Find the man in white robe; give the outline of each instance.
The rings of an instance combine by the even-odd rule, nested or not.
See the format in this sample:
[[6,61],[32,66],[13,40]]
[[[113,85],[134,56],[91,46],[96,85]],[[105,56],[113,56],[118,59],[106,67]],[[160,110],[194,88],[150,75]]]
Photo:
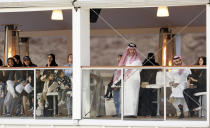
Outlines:
[[[124,116],[127,117],[135,117],[137,116],[138,108],[138,101],[140,85],[140,76],[139,69],[125,69],[124,72]],[[136,45],[132,43],[130,43],[127,48],[123,55],[121,60],[119,64],[119,66],[141,66],[142,64],[138,52],[137,53]],[[115,84],[120,80],[121,72],[122,71],[118,70],[114,77],[114,84]]]
[[[187,78],[190,73],[191,75],[191,73],[190,69],[172,69],[169,73],[169,77],[170,81],[169,84],[172,88],[172,92],[170,96],[170,100],[168,100],[172,103],[176,110],[178,118],[184,118],[184,112],[188,112],[188,108],[184,98],[183,93],[184,89],[187,88]],[[182,66],[182,60],[181,56],[176,56],[173,58],[173,62],[174,66]]]

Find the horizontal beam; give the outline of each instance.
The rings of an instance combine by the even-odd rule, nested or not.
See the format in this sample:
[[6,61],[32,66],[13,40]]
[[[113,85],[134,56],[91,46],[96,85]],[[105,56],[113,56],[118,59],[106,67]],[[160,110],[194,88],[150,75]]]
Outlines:
[[[148,7],[167,6],[180,6],[199,5],[203,5],[207,4],[210,0],[77,0],[74,4],[75,6],[83,8],[129,8],[144,7]],[[73,8],[72,1],[74,0],[30,0],[26,2],[26,0],[1,0],[0,3],[0,12],[14,12],[33,11],[42,11],[46,10],[63,9],[71,9]]]
[[[3,1],[0,2],[0,12],[19,12],[36,11],[43,11],[50,10],[63,9],[61,10],[67,9],[71,9],[73,8],[72,3],[70,0],[47,0],[49,1],[43,0],[36,0],[24,2],[23,0],[13,0],[14,1],[13,3],[12,0],[9,2]],[[19,2],[15,2],[15,1],[21,1]]]
[[87,8],[127,8],[144,7],[149,7],[166,6],[179,6],[196,5],[204,5],[208,3],[210,1],[208,0],[76,0],[78,1],[74,4],[80,7]]

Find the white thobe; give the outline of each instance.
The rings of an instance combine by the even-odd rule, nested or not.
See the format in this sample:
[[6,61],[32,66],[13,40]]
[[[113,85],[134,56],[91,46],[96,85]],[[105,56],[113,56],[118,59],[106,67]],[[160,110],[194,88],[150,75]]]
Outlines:
[[[138,111],[138,102],[139,98],[140,82],[140,70],[138,69],[139,70],[135,69],[132,69],[132,70],[128,77],[126,79],[125,77],[124,84],[124,115],[127,116],[136,116]],[[139,60],[135,61],[130,64],[129,62],[130,58],[128,58],[126,64],[126,66],[141,66],[142,64],[143,63]],[[128,70],[127,68],[125,71],[125,73],[127,69]]]
[[184,98],[183,93],[184,89],[188,88],[187,87],[187,78],[190,73],[191,75],[191,71],[188,69],[184,69],[184,70],[180,76],[179,74],[179,70],[181,69],[173,69],[173,71],[172,69],[170,73],[169,71],[169,76],[170,82],[178,83],[178,85],[175,89],[175,87],[172,87],[172,92],[170,96],[172,98],[174,98],[174,102],[172,103],[175,108],[176,108],[177,112],[180,111],[178,107],[179,104],[183,105],[183,109],[185,112],[188,111],[188,106],[187,108],[186,102]]

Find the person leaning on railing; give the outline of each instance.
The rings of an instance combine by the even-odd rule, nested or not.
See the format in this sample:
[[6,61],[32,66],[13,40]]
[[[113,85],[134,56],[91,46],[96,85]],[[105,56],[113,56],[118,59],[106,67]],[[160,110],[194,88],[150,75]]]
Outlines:
[[[184,90],[183,94],[189,109],[190,115],[192,117],[194,116],[194,112],[200,110],[201,108],[199,101],[199,96],[195,96],[194,94],[198,92],[206,92],[206,69],[192,69],[191,72],[193,73],[188,76],[188,88]],[[200,65],[201,66],[206,65],[206,57],[199,57],[197,62],[196,65]]]
[[[12,114],[14,107],[15,98],[18,97],[16,93],[14,88],[15,84],[15,71],[13,70],[8,70],[4,72],[6,73],[5,74],[4,78],[6,82],[6,86],[7,90],[6,96],[4,100],[4,104],[6,108],[6,115],[9,116]],[[16,67],[16,63],[14,59],[12,58],[8,58],[7,60],[8,66],[6,67]]]
[[15,55],[14,57],[13,55],[13,59],[14,59],[16,63],[16,67],[22,67],[23,64],[19,55]]
[[[25,81],[28,83],[29,83],[28,87],[30,85],[33,89],[34,87],[34,71],[30,70],[26,70],[24,73],[25,77]],[[23,56],[23,67],[37,67],[37,65],[32,62],[30,57],[29,56],[25,56],[24,58]],[[32,91],[27,95],[27,98],[25,97],[23,98],[23,102],[25,99],[25,103],[26,102],[28,98],[29,100],[30,106],[29,106],[31,111],[33,111],[33,106],[34,106],[33,102],[34,98],[34,91]]]
[[[72,114],[72,96],[68,96],[70,95],[66,96],[66,105],[68,113],[68,116],[71,116]],[[68,63],[63,66],[68,66],[68,67],[72,66],[73,61],[72,54],[69,54],[67,60]],[[66,69],[64,70],[65,76],[66,76],[70,78],[71,80],[72,78],[72,73],[73,75],[72,70],[73,69]]]
[[[44,94],[53,90],[54,88],[55,90],[57,86],[55,81],[54,81],[54,78],[56,77],[54,77],[55,75],[54,70],[51,70],[48,69],[44,70],[43,74],[43,78],[45,75],[50,78],[48,78],[49,81],[53,81],[51,84],[47,84],[48,85],[50,85],[45,88],[45,85],[44,84],[44,88],[43,90]],[[49,96],[44,98],[47,98],[47,102],[46,103],[48,104],[44,105],[47,107],[45,108],[44,109],[44,116],[52,116],[53,114],[54,113],[50,110],[53,110],[53,96]],[[48,54],[48,58],[47,62],[46,67],[58,66],[58,64],[57,64],[55,59],[55,55],[51,53],[52,54]],[[56,114],[58,113],[58,109],[56,109]],[[46,89],[49,91],[46,92]],[[45,84],[47,83],[46,82],[45,80]],[[58,106],[55,107],[58,108]],[[57,98],[56,101],[57,103]],[[49,74],[50,76],[48,76]]]
[[[119,117],[121,115],[120,108],[120,94],[121,80],[120,80],[113,86],[112,87],[113,83],[113,79],[116,72],[117,74],[117,70],[115,70],[111,80],[108,85],[107,88],[106,93],[104,97],[104,98],[111,99],[112,97],[112,92],[113,90],[113,94],[114,102],[116,110],[116,114],[111,117]],[[118,64],[119,64],[122,57],[122,55],[118,55],[117,60]]]

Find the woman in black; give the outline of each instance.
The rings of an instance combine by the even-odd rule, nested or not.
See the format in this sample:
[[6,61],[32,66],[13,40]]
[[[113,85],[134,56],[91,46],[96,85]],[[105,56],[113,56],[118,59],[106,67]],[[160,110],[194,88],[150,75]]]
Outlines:
[[[189,109],[190,114],[191,118],[193,116],[195,111],[200,109],[199,96],[194,96],[195,93],[200,92],[206,92],[206,69],[193,69],[191,70],[192,74],[188,76],[188,88],[183,91],[183,94]],[[201,66],[206,65],[206,57],[199,57],[197,62],[196,65],[200,65]]]
[[49,54],[48,57],[48,63],[46,65],[47,67],[54,66],[58,66],[58,65],[55,60],[55,55],[53,54]]
[[[48,96],[47,99],[49,103],[48,107],[46,108],[44,108],[44,116],[52,116],[53,114],[53,110],[52,112],[53,108],[53,96]],[[48,64],[47,62],[46,67],[57,66],[59,65],[57,64],[55,59],[55,55],[51,53],[52,54],[48,54],[48,62],[47,60]],[[55,73],[54,72],[54,70],[44,70],[43,75],[47,75]],[[58,102],[56,97],[56,115],[58,112]]]
[[[27,83],[31,83],[30,84],[33,89],[34,85],[34,71],[32,70],[26,70],[24,74],[25,74],[25,80]],[[33,64],[29,56],[25,56],[24,58],[23,56],[23,67],[37,67],[37,65]],[[33,102],[34,92],[33,91],[28,94],[27,95],[27,96],[29,100],[30,106],[30,110],[33,110]]]
[[22,63],[19,55],[15,55],[13,58],[16,64],[16,67],[22,67]]
[[[138,115],[141,116],[145,116],[147,118],[151,118],[151,117],[156,115],[157,111],[157,104],[152,103],[152,101],[157,101],[157,89],[150,89],[141,87],[139,94],[139,98]],[[159,70],[160,69],[143,69],[140,73],[141,81],[141,85],[143,85],[143,82],[147,82],[149,84],[155,84],[156,82],[156,75]],[[159,64],[155,62],[155,58],[154,53],[148,53],[148,55],[147,59],[144,60],[143,65],[144,66],[159,66]]]
[[[5,107],[6,105],[6,114],[9,115],[10,115],[13,109],[14,109],[13,105],[14,107],[14,100],[17,96],[14,90],[14,86],[15,82],[14,84],[15,78],[15,71],[13,70],[9,70],[5,71],[5,75],[4,79],[6,84],[7,82],[7,85],[6,85],[8,89],[7,88],[7,92],[4,102]],[[8,66],[6,67],[16,67],[16,63],[14,59],[12,58],[8,58],[7,61]]]

